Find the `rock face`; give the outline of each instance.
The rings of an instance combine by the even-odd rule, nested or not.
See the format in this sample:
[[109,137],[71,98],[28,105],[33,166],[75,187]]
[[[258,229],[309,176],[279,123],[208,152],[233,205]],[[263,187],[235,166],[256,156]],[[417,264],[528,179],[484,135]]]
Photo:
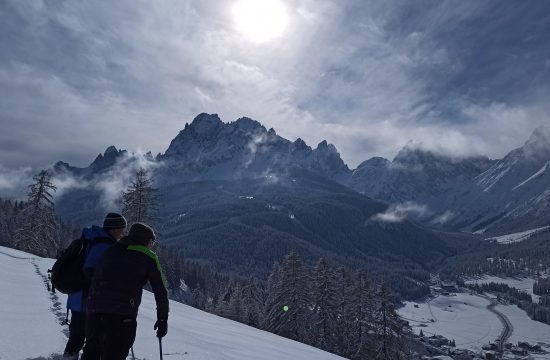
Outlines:
[[98,174],[107,171],[117,164],[118,161],[128,154],[126,150],[119,150],[114,146],[110,145],[103,154],[100,153],[88,167],[82,168],[74,167],[65,162],[59,161],[53,166],[54,173],[62,173],[66,172],[87,178],[92,178]]
[[[354,170],[350,170],[341,158],[335,146],[323,141],[313,148],[300,139],[290,141],[280,136],[272,129],[266,129],[261,123],[246,117],[225,124],[216,114],[201,113],[171,141],[166,152],[153,158],[149,153],[147,159],[156,163],[155,178],[159,184],[168,185],[189,181],[254,179],[287,174],[292,169],[304,169],[340,183],[362,194],[398,206],[405,203],[407,209],[416,209],[415,219],[431,226],[463,231],[495,233],[546,225],[550,220],[550,127],[541,127],[535,130],[523,147],[513,150],[501,160],[491,160],[486,157],[456,158],[435,153],[409,143],[391,160],[375,157],[363,162]],[[87,168],[76,168],[62,162],[57,163],[53,169],[89,178],[109,169],[128,154],[111,146]]]
[[312,149],[301,139],[292,142],[277,135],[273,129],[268,130],[257,121],[244,117],[230,123],[223,123],[217,115],[203,114],[197,116],[191,124],[186,124],[184,129],[172,141],[165,154],[159,156],[157,159],[165,163],[166,175],[173,174],[179,179],[229,179],[259,177],[267,174],[285,172],[292,167],[298,167],[318,172],[330,178],[335,178],[349,173],[349,168],[345,165],[335,147],[325,141],[321,142],[316,149]]

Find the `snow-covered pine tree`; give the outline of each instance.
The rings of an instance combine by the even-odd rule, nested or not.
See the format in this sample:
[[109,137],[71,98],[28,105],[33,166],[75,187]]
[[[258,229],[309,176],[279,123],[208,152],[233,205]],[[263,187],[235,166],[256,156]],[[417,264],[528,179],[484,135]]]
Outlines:
[[278,296],[278,292],[273,291],[277,288],[280,280],[281,264],[277,262],[274,262],[271,273],[268,277],[266,288],[266,295],[264,303],[262,305],[262,321],[260,324],[261,328],[267,331],[271,328],[268,316],[271,308],[275,306],[275,302],[277,301],[276,296]]
[[235,285],[233,279],[227,286],[221,295],[216,305],[214,313],[222,317],[226,318],[230,318],[230,302],[233,295]]
[[263,321],[263,306],[265,302],[265,290],[256,278],[250,277],[247,282],[243,285],[242,289],[242,293],[243,301],[245,305],[245,323],[252,326],[256,327],[260,327]]
[[406,359],[405,350],[405,343],[408,339],[405,339],[404,326],[396,311],[393,303],[389,286],[383,282],[380,288],[377,298],[378,303],[375,322],[376,326],[375,333],[377,346],[376,349],[375,359],[391,360]]
[[354,324],[357,320],[353,311],[354,309],[351,300],[352,299],[353,279],[350,272],[343,265],[338,271],[338,294],[337,298],[339,303],[337,313],[337,325],[336,335],[337,333],[336,345],[337,353],[349,358],[354,354],[355,342],[351,332],[352,328],[350,325]]
[[351,345],[346,354],[352,359],[366,359],[373,355],[374,351],[373,337],[375,304],[374,306],[374,296],[368,273],[364,270],[360,270],[356,274],[354,278],[355,285],[352,290],[349,302],[352,308],[351,312],[353,320],[349,324],[350,339]]
[[228,304],[228,313],[227,318],[239,322],[246,323],[247,313],[247,305],[243,300],[243,294],[241,285],[238,283],[236,283],[231,294]]
[[307,338],[308,324],[311,315],[309,297],[309,286],[308,275],[299,257],[295,252],[291,252],[285,259],[283,263],[278,270],[276,275],[271,276],[272,280],[268,289],[269,295],[269,302],[267,306],[267,311],[264,324],[267,330],[294,340],[303,342]]
[[159,204],[159,198],[157,193],[157,189],[153,187],[153,183],[148,171],[141,167],[136,173],[127,190],[123,192],[122,197],[123,208],[122,212],[130,225],[136,222],[144,222],[148,224],[152,224],[154,223]]
[[313,276],[312,287],[312,303],[313,307],[312,320],[313,325],[310,332],[311,340],[309,342],[318,348],[326,350],[332,350],[335,348],[337,339],[337,322],[339,301],[338,300],[338,289],[337,276],[334,269],[324,256],[317,263]]
[[0,245],[13,246],[13,240],[15,232],[17,228],[17,221],[19,210],[19,204],[16,200],[13,204],[13,202],[9,200],[0,200]]
[[18,217],[18,228],[15,233],[14,240],[14,246],[19,249],[42,256],[55,256],[60,244],[58,224],[54,212],[54,208],[53,193],[58,189],[52,183],[50,173],[46,170],[41,170],[38,174],[33,177],[34,183],[29,186],[28,200]]

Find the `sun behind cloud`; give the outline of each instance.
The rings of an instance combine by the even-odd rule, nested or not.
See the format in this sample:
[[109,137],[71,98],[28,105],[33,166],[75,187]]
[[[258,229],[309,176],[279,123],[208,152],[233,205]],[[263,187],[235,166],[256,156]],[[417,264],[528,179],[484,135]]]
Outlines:
[[232,6],[232,14],[237,29],[245,38],[254,43],[263,43],[281,36],[284,32],[288,24],[288,16],[284,4],[279,0],[239,0]]

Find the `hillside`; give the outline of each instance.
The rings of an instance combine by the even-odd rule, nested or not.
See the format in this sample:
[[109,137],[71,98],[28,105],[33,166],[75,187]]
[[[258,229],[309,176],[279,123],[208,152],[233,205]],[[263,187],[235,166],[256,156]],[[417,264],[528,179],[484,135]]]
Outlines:
[[[50,294],[46,288],[45,275],[53,260],[39,257],[5,247],[0,247],[0,286],[3,290],[0,295],[0,359],[19,360],[40,358],[62,353],[66,340],[66,327],[59,324],[65,316],[64,304],[66,300],[64,294]],[[170,305],[169,332],[163,340],[163,350],[165,359],[212,360],[257,360],[290,359],[302,360],[309,359],[334,360],[342,358],[299,343],[191,308],[185,305],[171,301]],[[158,342],[154,335],[153,326],[156,315],[154,299],[151,293],[145,291],[138,318],[138,330],[134,350],[137,359],[159,359]]]
[[[419,270],[427,278],[426,269],[455,252],[437,234],[408,221],[386,220],[388,205],[361,195],[314,172],[293,168],[282,174],[257,179],[219,180],[185,182],[158,187],[162,202],[158,227],[159,237],[164,244],[182,249],[187,259],[210,265],[216,270],[247,277],[251,275],[265,279],[271,271],[274,262],[280,261],[292,250],[296,251],[310,266],[322,256],[326,256],[341,264],[353,267],[366,266],[374,272],[401,272],[410,276],[410,270]],[[80,191],[81,196],[64,197],[58,202],[57,211],[67,219],[83,218],[91,212],[81,205],[99,202],[97,193]],[[396,290],[404,293],[416,286],[416,280],[402,278],[403,286],[396,286]],[[100,218],[104,215],[97,211],[96,218]]]

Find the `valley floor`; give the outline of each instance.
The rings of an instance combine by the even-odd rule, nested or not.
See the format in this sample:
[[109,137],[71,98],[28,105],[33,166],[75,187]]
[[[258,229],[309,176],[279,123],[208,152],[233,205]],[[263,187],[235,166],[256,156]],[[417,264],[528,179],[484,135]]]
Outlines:
[[[408,302],[398,312],[403,319],[407,320],[416,334],[423,332],[425,336],[441,335],[449,339],[454,339],[458,348],[480,351],[482,346],[494,342],[503,334],[505,325],[500,320],[496,312],[500,313],[512,326],[507,341],[515,344],[520,341],[526,341],[532,344],[540,344],[545,351],[550,351],[550,326],[530,319],[525,312],[514,305],[496,305],[492,312],[490,296],[481,296],[467,292],[446,295],[439,295],[422,303]],[[550,354],[543,355],[533,355],[533,359],[550,359]]]

